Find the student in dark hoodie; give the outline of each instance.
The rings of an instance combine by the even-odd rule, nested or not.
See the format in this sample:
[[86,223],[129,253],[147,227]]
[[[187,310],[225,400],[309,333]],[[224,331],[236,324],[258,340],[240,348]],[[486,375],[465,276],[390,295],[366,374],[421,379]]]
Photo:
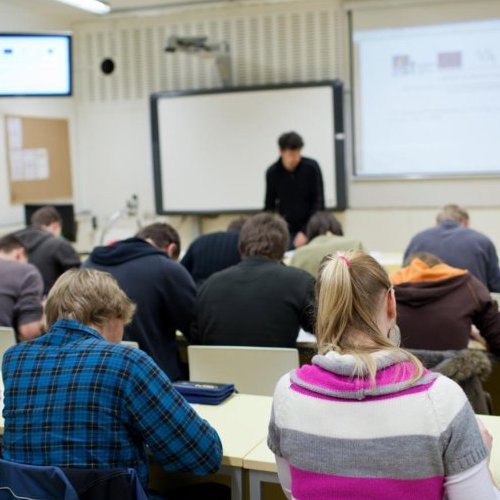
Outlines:
[[176,330],[180,330],[187,336],[192,318],[196,289],[194,282],[185,268],[175,261],[180,253],[180,242],[178,233],[168,224],[156,223],[145,227],[135,237],[120,241],[108,247],[96,247],[83,266],[108,272],[116,279],[123,290],[137,306],[137,311],[132,321],[125,329],[124,339],[138,342],[140,348],[150,355],[168,376],[174,381],[186,377],[179,356],[176,338]]
[[449,266],[432,254],[421,252],[412,255],[405,261],[406,266],[391,276],[391,280],[394,285],[397,305],[397,322],[400,328],[402,344],[405,348],[436,350],[457,350],[467,348],[471,335],[472,324],[478,328],[481,336],[485,340],[489,350],[496,354],[500,354],[500,316],[497,304],[491,297],[487,287],[468,271]]
[[79,267],[81,263],[80,258],[70,243],[61,237],[62,227],[62,218],[55,208],[50,206],[46,206],[39,209],[32,214],[31,221],[31,226],[15,233],[26,249],[28,254],[28,262],[37,267],[41,274],[44,282],[44,295],[47,295],[50,289],[60,275],[70,268]]

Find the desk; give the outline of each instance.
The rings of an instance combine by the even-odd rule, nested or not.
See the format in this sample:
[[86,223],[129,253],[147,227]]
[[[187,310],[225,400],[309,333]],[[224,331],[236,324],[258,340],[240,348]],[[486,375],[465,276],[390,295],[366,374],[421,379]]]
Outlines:
[[[261,482],[279,482],[276,470],[275,458],[273,453],[267,446],[267,439],[264,439],[251,451],[245,456],[243,463],[243,468],[249,470],[250,500],[260,500],[261,496]],[[487,428],[493,437],[493,445],[489,465],[494,479],[498,487],[500,487],[500,417],[489,415],[477,415]]]
[[372,257],[379,262],[379,263],[385,270],[390,275],[402,268],[403,256],[401,253],[393,252],[387,252],[373,251],[369,252]]
[[263,396],[235,394],[219,405],[215,406],[194,404],[192,406],[202,418],[206,419],[218,432],[223,446],[223,456],[221,472],[231,477],[231,500],[241,499],[243,495],[242,486],[243,459],[260,443],[266,439],[272,404],[272,398],[268,396]]
[[250,500],[260,500],[261,496],[261,482],[270,482],[279,483],[279,479],[276,472],[276,468],[275,457],[273,453],[267,446],[267,439],[263,439],[251,452],[247,454],[243,462],[243,468],[249,470],[249,486]]

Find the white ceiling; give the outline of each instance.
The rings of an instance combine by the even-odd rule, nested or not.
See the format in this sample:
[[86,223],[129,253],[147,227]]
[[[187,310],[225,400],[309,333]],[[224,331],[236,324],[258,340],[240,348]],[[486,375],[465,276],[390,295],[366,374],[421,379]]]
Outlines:
[[111,6],[113,10],[128,9],[133,9],[149,7],[159,7],[171,5],[187,5],[195,3],[207,3],[215,1],[213,0],[107,0],[107,3]]
[[[98,16],[54,0],[0,0],[0,27],[3,29],[9,29],[2,26],[2,17],[8,18],[9,11],[32,13],[38,13],[43,15],[52,20],[60,19],[64,19],[71,24],[76,22],[89,20],[101,16]],[[216,3],[220,4],[225,3],[242,3],[253,0],[104,0],[110,5],[112,9],[111,13],[130,12],[130,11],[153,8],[192,6],[201,6]]]

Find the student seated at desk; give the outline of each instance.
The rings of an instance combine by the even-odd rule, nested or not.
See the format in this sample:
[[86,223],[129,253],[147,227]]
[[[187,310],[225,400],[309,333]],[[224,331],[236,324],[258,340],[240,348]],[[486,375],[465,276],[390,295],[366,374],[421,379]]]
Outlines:
[[400,348],[395,333],[396,303],[393,289],[386,272],[372,257],[361,252],[351,252],[327,257],[320,270],[318,285],[317,337],[320,354],[314,357],[311,365],[306,365],[282,377],[275,391],[268,438],[268,446],[275,453],[280,481],[289,498],[310,500],[332,498],[339,500],[362,499],[410,499],[442,500],[444,493],[449,500],[498,499],[500,495],[490,479],[488,468],[488,452],[471,407],[459,386],[446,377],[427,371],[414,356]]
[[175,333],[177,329],[187,335],[193,318],[193,310],[196,291],[196,286],[186,269],[175,261],[179,257],[181,241],[178,232],[167,223],[154,223],[142,228],[135,237],[119,241],[109,246],[101,246],[94,248],[84,266],[109,273],[118,281],[119,285],[137,306],[137,312],[133,320],[125,329],[125,340],[138,342],[140,348],[150,355],[159,367],[174,381],[183,379],[187,376],[179,354]]
[[467,348],[471,334],[472,324],[477,327],[482,338],[493,353],[500,354],[500,316],[497,303],[492,299],[486,286],[468,271],[452,267],[444,263],[437,257],[429,253],[419,252],[409,257],[404,268],[393,274],[391,280],[394,286],[398,313],[398,325],[401,331],[402,345],[407,348],[433,350],[458,350]]
[[322,259],[327,255],[336,251],[359,250],[363,249],[362,243],[358,240],[354,240],[343,236],[342,226],[333,214],[325,211],[321,211],[314,214],[310,219],[306,228],[307,244],[301,247],[296,249],[290,262],[291,266],[297,267],[308,272],[316,278]]
[[23,464],[102,469],[132,467],[136,469],[143,488],[148,489],[148,475],[147,444],[156,462],[169,471],[188,471],[197,474],[206,474],[217,471],[222,457],[222,446],[216,431],[194,411],[173,387],[169,379],[148,355],[141,350],[118,344],[122,340],[124,324],[130,321],[135,307],[109,274],[89,269],[69,270],[58,279],[48,296],[46,314],[49,331],[38,339],[22,343],[8,350],[4,356],[2,370],[5,388],[4,399],[4,459]]
[[190,273],[197,286],[199,286],[214,273],[222,270],[237,264],[241,261],[238,244],[240,230],[246,221],[247,217],[240,217],[231,221],[226,231],[219,231],[201,235],[192,242],[181,261],[181,263]]
[[81,263],[80,258],[70,243],[62,237],[62,217],[54,207],[46,206],[35,211],[31,217],[31,226],[17,232],[16,234],[26,248],[29,262],[39,269],[44,282],[44,295],[47,294],[59,276],[67,270],[71,268],[80,267]]
[[34,338],[40,335],[42,328],[42,304],[43,282],[42,277],[37,269],[32,265],[27,263],[26,250],[20,240],[13,233],[0,237],[0,326],[13,327],[16,331],[19,340],[26,340]]
[[295,347],[297,335],[301,327],[307,331],[312,332],[314,313],[314,278],[304,271],[283,265],[281,261],[288,245],[289,234],[286,222],[278,215],[262,213],[248,219],[240,232],[239,247],[243,262],[210,276],[198,290],[195,307],[195,318],[191,330],[191,341],[196,344],[268,347]]

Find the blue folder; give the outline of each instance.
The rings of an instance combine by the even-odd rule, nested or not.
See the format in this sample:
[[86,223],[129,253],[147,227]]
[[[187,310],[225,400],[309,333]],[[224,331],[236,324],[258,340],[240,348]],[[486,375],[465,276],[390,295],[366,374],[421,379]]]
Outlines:
[[173,383],[173,385],[178,392],[183,395],[188,402],[193,403],[217,405],[229,397],[234,391],[234,384],[211,383],[207,382],[179,381]]

